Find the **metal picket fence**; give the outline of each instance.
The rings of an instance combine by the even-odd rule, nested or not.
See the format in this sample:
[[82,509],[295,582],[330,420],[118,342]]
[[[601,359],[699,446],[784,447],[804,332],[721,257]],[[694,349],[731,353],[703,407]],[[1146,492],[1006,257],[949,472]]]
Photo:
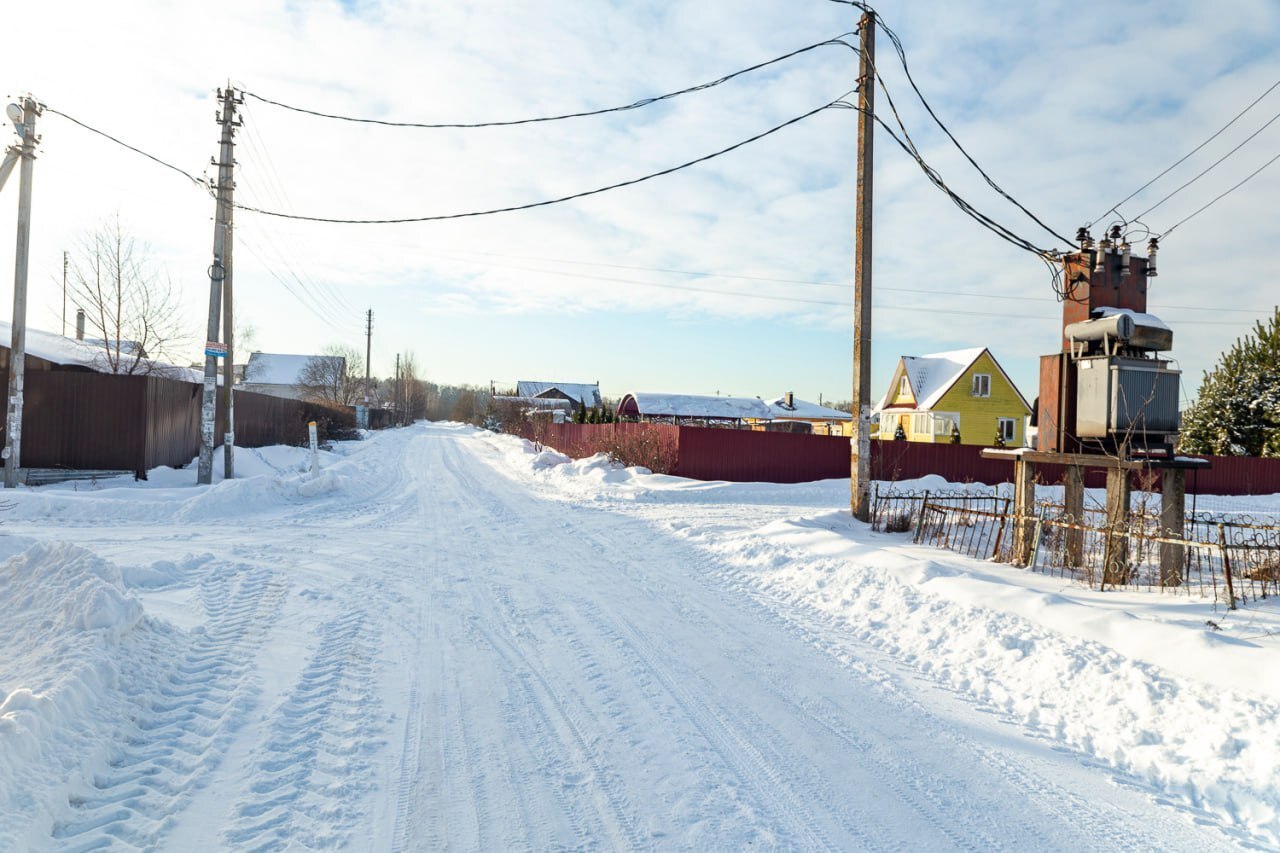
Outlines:
[[995,492],[901,490],[876,486],[872,504],[873,528],[889,532],[911,532],[915,540],[981,560],[1012,561],[1015,525],[1026,525],[1031,532],[1029,570],[1076,580],[1098,590],[1131,589],[1205,596],[1232,608],[1280,594],[1280,525],[1274,517],[1255,517],[1237,513],[1189,512],[1183,531],[1161,530],[1159,516],[1140,502],[1126,522],[1109,524],[1102,508],[1087,508],[1079,520],[1066,514],[1060,503],[1039,501],[1034,517],[1019,518],[1011,512],[1011,500]]

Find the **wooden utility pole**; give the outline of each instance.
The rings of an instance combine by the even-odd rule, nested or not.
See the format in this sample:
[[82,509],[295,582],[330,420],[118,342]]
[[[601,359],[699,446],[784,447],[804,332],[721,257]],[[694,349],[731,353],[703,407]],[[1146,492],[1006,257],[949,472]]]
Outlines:
[[397,352],[396,358],[394,399],[393,406],[394,421],[396,426],[400,426],[400,356]]
[[[198,484],[211,484],[212,478],[217,399],[217,359],[220,353],[229,358],[231,354],[218,343],[223,285],[230,277],[230,239],[234,162],[233,158],[236,99],[234,90],[229,86],[218,92],[222,107],[217,119],[222,128],[218,164],[219,170],[216,188],[216,215],[214,236],[213,261],[209,268],[210,299],[206,346],[206,357],[201,417],[201,440],[198,473]],[[231,432],[232,424],[228,422],[226,431]],[[231,321],[228,310],[228,329]]]
[[61,334],[64,338],[66,335],[66,314],[67,292],[67,280],[69,260],[69,252],[64,249],[63,254],[62,300]]
[[5,488],[13,488],[18,485],[24,388],[27,289],[33,166],[38,139],[35,134],[35,120],[40,111],[39,104],[29,95],[22,99],[21,105],[9,105],[8,114],[21,138],[20,145],[7,152],[20,158],[19,210],[18,214],[15,259],[15,276],[6,424],[6,444],[3,451]]
[[870,443],[872,304],[872,242],[874,70],[875,13],[868,10],[860,21],[860,68],[858,84],[858,167],[855,216],[856,242],[854,266],[853,426],[851,449],[851,510],[854,517],[863,521],[870,521]]

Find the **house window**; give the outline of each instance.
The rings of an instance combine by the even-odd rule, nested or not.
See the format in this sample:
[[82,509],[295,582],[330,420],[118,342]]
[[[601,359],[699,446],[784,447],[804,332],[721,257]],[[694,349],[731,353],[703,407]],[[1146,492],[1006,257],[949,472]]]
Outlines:
[[950,436],[952,432],[953,426],[958,427],[959,419],[959,413],[935,413],[933,416],[933,434],[936,436]]
[[1016,433],[1016,420],[1012,418],[1002,418],[997,419],[998,430],[998,434],[1005,443],[1010,443],[1014,442]]
[[990,397],[990,374],[976,374],[973,376],[972,391],[972,396],[979,397]]
[[913,435],[928,435],[931,431],[931,416],[927,413],[921,414],[912,414],[911,429]]

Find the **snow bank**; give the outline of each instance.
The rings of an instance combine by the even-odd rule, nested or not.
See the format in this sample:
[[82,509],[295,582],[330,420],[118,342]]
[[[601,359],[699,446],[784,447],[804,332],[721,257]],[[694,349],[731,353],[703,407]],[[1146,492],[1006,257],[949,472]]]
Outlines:
[[30,839],[17,834],[25,829],[47,838],[54,818],[69,805],[50,793],[65,790],[66,780],[97,759],[105,728],[129,689],[130,673],[160,667],[167,633],[159,624],[144,623],[142,604],[127,590],[120,570],[83,549],[69,544],[35,545],[0,566],[0,600],[5,606],[4,630],[0,634],[0,849],[28,849]]
[[1280,672],[1275,646],[1244,642],[1154,619],[1137,604],[1130,611],[1094,608],[1087,590],[1053,593],[1015,584],[1018,569],[983,567],[989,578],[1007,571],[1005,583],[972,577],[963,558],[938,559],[916,547],[893,547],[890,537],[874,535],[842,514],[829,515],[780,521],[707,544],[740,570],[734,581],[838,625],[854,644],[872,645],[1045,738],[1064,744],[1118,770],[1152,792],[1179,798],[1273,844],[1280,844]]

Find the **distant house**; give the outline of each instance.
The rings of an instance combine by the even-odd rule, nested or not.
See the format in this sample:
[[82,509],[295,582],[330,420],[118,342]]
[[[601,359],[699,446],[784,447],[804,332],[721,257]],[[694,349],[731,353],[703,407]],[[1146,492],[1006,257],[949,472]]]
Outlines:
[[879,439],[892,441],[900,428],[907,441],[948,444],[959,433],[959,443],[990,446],[997,443],[997,435],[1007,446],[1023,446],[1025,442],[1025,423],[1031,410],[1025,399],[987,348],[980,347],[920,356],[903,356],[896,367],[890,387],[876,408],[879,418]]
[[334,399],[333,389],[318,388],[316,384],[307,381],[308,366],[315,360],[323,366],[320,372],[326,376],[341,377],[345,376],[346,360],[340,356],[282,354],[253,352],[245,365],[243,382],[239,386],[241,390],[292,399]]
[[789,392],[766,403],[772,414],[772,421],[752,422],[752,428],[826,435],[849,436],[851,432],[852,414],[796,398],[793,393]]
[[598,383],[575,383],[520,380],[517,384],[516,397],[562,399],[570,401],[575,409],[580,405],[588,409],[597,409],[603,406]]
[[617,411],[619,419],[685,424],[700,424],[723,426],[743,426],[752,422],[771,421],[774,416],[770,407],[759,398],[734,397],[637,392],[627,394],[622,398]]

